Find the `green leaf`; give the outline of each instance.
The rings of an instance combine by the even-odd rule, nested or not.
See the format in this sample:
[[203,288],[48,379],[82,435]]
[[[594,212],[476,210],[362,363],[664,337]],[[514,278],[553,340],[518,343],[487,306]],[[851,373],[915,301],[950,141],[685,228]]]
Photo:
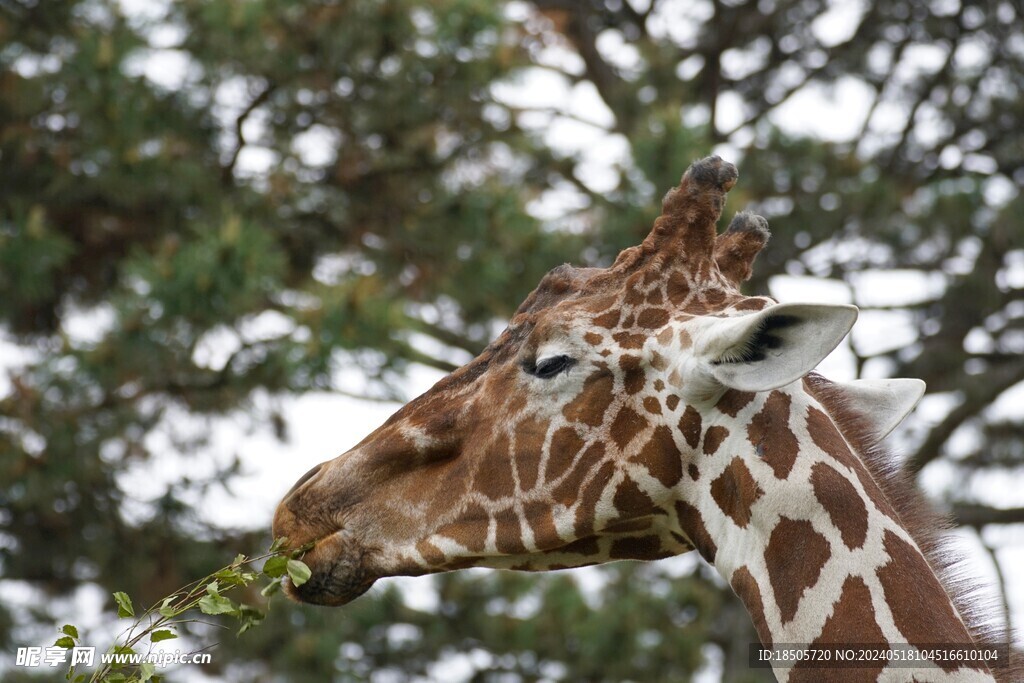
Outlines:
[[161,605],[158,609],[159,614],[170,619],[181,612],[170,605],[177,597],[176,595],[167,597],[162,601]]
[[274,540],[268,552],[274,553],[278,552],[284,548],[287,543],[289,537],[280,537]]
[[246,556],[240,552],[235,558],[231,566],[236,566],[244,564],[247,560]]
[[228,567],[220,570],[215,573],[214,576],[218,581],[231,586],[245,585],[245,581],[240,570]]
[[174,639],[178,637],[175,633],[167,629],[161,629],[153,632],[150,636],[150,640],[154,643],[166,640]]
[[228,598],[218,595],[206,595],[198,601],[198,606],[202,612],[209,615],[226,614],[237,613],[237,606]]
[[241,626],[237,633],[239,635],[256,626],[265,619],[265,614],[261,611],[247,605],[241,605],[239,616],[241,620]]
[[275,578],[261,590],[261,595],[265,597],[269,597],[279,592],[282,585],[282,578]]
[[[128,655],[136,653],[133,648],[123,645],[113,645],[109,651],[114,654],[119,654]],[[111,667],[115,669],[125,668],[126,664],[115,661],[111,663]],[[110,680],[123,681],[127,679],[123,675],[117,674],[121,678],[105,678],[104,683]]]
[[74,625],[66,624],[62,627],[61,632],[75,639],[79,639],[79,634],[77,629]]
[[263,568],[263,572],[267,577],[276,578],[283,576],[287,570],[288,558],[284,556],[275,556],[268,559],[265,563]]
[[134,611],[131,599],[126,593],[120,591],[113,593],[113,596],[117,605],[117,615],[122,618],[127,617],[134,617]]
[[54,645],[58,647],[62,647],[68,649],[74,648],[76,644],[73,638],[69,636],[64,636],[59,638],[55,641]]
[[154,676],[156,668],[154,663],[150,662],[144,662],[139,666],[140,681],[149,681]]
[[294,559],[300,559],[303,555],[314,547],[316,542],[314,541],[310,541],[305,544],[295,549],[289,553],[289,556]]
[[293,585],[297,587],[302,585],[307,582],[311,575],[311,571],[307,565],[301,561],[296,559],[291,559],[287,561],[287,572]]

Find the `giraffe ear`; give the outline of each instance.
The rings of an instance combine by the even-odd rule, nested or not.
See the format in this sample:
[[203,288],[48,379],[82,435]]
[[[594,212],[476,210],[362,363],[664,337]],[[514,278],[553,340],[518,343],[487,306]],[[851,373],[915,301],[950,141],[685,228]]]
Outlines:
[[801,304],[777,304],[752,315],[716,321],[708,331],[703,355],[708,362],[711,375],[723,386],[743,391],[766,391],[786,385],[806,375],[839,344],[851,329],[858,315],[858,308],[848,305]]
[[869,423],[873,438],[879,441],[895,429],[914,408],[925,393],[926,385],[921,379],[872,379],[847,382],[832,382],[845,407],[856,413]]

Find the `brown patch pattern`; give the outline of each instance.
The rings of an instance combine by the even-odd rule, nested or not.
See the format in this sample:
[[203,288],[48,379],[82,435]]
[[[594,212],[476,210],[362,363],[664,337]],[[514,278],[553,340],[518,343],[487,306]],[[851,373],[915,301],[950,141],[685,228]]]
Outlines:
[[576,511],[575,528],[577,537],[587,536],[594,531],[594,521],[596,505],[615,472],[615,464],[610,461],[605,461],[579,494],[579,503]]
[[828,542],[823,536],[814,530],[810,522],[803,520],[793,520],[783,516],[772,531],[765,552],[765,560],[772,589],[784,624],[793,620],[804,592],[816,584],[821,571],[831,554]]
[[416,548],[429,566],[435,567],[439,567],[443,566],[446,560],[444,553],[428,540],[421,540],[416,544]]
[[668,323],[670,318],[668,311],[660,308],[648,308],[641,311],[637,317],[636,323],[640,327],[650,329],[657,329],[662,327]]
[[731,417],[736,417],[739,411],[752,401],[754,397],[754,393],[748,392],[743,392],[729,388],[722,396],[716,404],[716,408],[723,413]]
[[836,470],[823,462],[816,462],[812,468],[811,481],[815,496],[826,511],[834,526],[839,530],[844,543],[849,549],[860,548],[865,543],[868,526],[868,519],[866,506],[853,485]]
[[460,544],[472,552],[482,552],[484,548],[489,521],[489,515],[483,507],[475,503],[469,503],[459,516],[459,521],[455,524],[442,528],[438,533]]
[[643,491],[639,487],[635,481],[627,477],[618,486],[613,497],[613,504],[618,513],[620,519],[626,519],[650,515],[656,511],[657,507],[652,499]]
[[717,551],[717,545],[707,530],[699,510],[692,505],[684,501],[676,501],[675,506],[680,529],[687,535],[690,542],[707,562],[713,564]]
[[623,372],[623,385],[627,394],[635,394],[642,390],[646,381],[646,377],[642,366],[641,357],[627,354],[622,356],[619,361],[619,365]]
[[693,344],[691,335],[684,329],[679,331],[679,338],[680,348],[683,350],[689,349]]
[[623,405],[620,409],[611,426],[610,431],[612,439],[620,450],[624,449],[643,428],[647,425],[647,420],[627,405]]
[[685,275],[679,271],[675,271],[671,273],[667,286],[667,294],[671,303],[677,306],[683,304],[690,293],[690,287]]
[[703,451],[705,455],[713,455],[718,449],[727,437],[729,433],[728,429],[723,426],[716,425],[708,428],[704,435],[704,440]]
[[757,583],[746,566],[742,566],[734,571],[730,584],[732,589],[741,600],[750,614],[756,630],[763,645],[770,648],[773,642],[770,630],[766,621],[761,593]]
[[547,550],[559,547],[563,542],[557,532],[551,507],[548,503],[537,501],[532,501],[524,504],[524,513],[532,531],[535,545],[541,550]]
[[508,439],[502,434],[488,451],[488,456],[482,466],[477,470],[474,482],[474,488],[493,500],[497,500],[512,495],[515,489]]
[[608,370],[594,372],[585,381],[581,393],[563,408],[563,415],[569,422],[582,422],[594,427],[601,425],[606,412],[613,399],[614,377]]
[[871,501],[880,512],[895,520],[897,517],[891,506],[867,471],[864,464],[854,455],[849,446],[829,416],[812,406],[808,409],[807,426],[815,445],[857,476]]
[[[588,447],[580,457],[575,467],[555,488],[551,493],[554,500],[564,505],[569,506],[576,501],[580,494],[581,489],[588,473],[604,456],[605,446],[601,443],[595,443]],[[549,459],[549,473],[547,477],[549,481],[555,478],[550,474],[552,465]],[[569,460],[565,467],[570,467],[573,461]]]
[[673,488],[682,477],[682,460],[671,431],[668,427],[663,425],[656,428],[642,449],[632,460],[639,462],[645,466],[653,476],[659,480],[666,488]]
[[497,523],[495,544],[498,552],[504,554],[520,554],[525,553],[526,549],[522,541],[522,535],[520,521],[513,508],[509,507],[497,512],[494,517]]
[[756,297],[748,297],[743,300],[734,306],[735,310],[741,310],[758,311],[768,306],[771,302],[765,299]]
[[751,474],[741,458],[735,457],[717,478],[711,483],[711,494],[719,508],[741,528],[745,528],[750,520],[752,506],[764,493]]
[[646,335],[638,334],[633,334],[626,332],[618,332],[613,335],[613,338],[618,345],[625,349],[638,349],[642,347],[647,338]]
[[758,456],[771,466],[776,477],[782,479],[787,477],[795,462],[799,447],[797,440],[789,425],[791,397],[779,391],[772,391],[762,409],[752,420],[748,427],[748,438],[753,445]]
[[702,429],[702,418],[699,412],[693,407],[688,405],[680,419],[678,426],[689,446],[695,450],[698,446],[700,441]]
[[[972,643],[971,636],[953,609],[950,600],[937,600],[936,596],[946,596],[944,589],[938,581],[921,552],[900,538],[893,531],[886,530],[882,545],[891,560],[876,573],[883,588],[886,602],[891,609],[895,625],[910,644],[919,647],[939,643]],[[946,672],[957,669],[956,662],[938,662]]]
[[649,396],[643,399],[643,405],[646,411],[655,415],[660,415],[662,412],[661,404],[657,397]]
[[[887,641],[875,619],[870,591],[860,576],[849,576],[844,582],[839,600],[835,603],[832,613],[826,621],[822,633],[813,641],[813,645],[832,644],[848,645],[852,643],[861,644],[886,645]],[[865,682],[876,681],[886,664],[882,661],[877,667],[869,666],[842,669],[841,681]],[[789,681],[806,681],[810,682],[822,680],[823,671],[819,668],[802,667],[799,663],[794,669]]]
[[575,429],[568,427],[561,427],[552,436],[547,464],[546,477],[549,481],[560,476],[571,467],[576,456],[582,448],[584,442]]
[[537,485],[544,437],[546,426],[531,420],[533,425],[526,425],[517,432],[515,455],[513,460],[520,490],[529,491]]

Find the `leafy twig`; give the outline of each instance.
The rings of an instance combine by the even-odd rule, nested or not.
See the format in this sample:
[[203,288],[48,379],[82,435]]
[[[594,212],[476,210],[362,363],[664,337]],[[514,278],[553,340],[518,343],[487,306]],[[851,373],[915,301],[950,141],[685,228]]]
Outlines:
[[[205,615],[230,615],[240,621],[239,635],[259,624],[266,614],[258,607],[231,599],[226,593],[245,587],[263,577],[270,580],[260,593],[268,598],[278,591],[286,574],[294,585],[300,586],[310,578],[310,570],[300,559],[313,545],[309,544],[293,550],[284,550],[287,538],[276,539],[266,553],[253,557],[238,554],[231,563],[211,574],[185,585],[137,616],[131,598],[124,592],[113,592],[118,618],[134,619],[104,654],[121,656],[119,661],[102,662],[90,677],[83,673],[77,673],[74,660],[64,678],[75,683],[138,683],[161,680],[147,656],[136,652],[137,646],[148,638],[151,647],[156,643],[177,638],[176,628],[188,623],[210,623],[188,615],[196,610]],[[65,624],[54,646],[72,649],[79,646],[80,640],[77,626]],[[255,571],[254,564],[264,559],[263,568]]]

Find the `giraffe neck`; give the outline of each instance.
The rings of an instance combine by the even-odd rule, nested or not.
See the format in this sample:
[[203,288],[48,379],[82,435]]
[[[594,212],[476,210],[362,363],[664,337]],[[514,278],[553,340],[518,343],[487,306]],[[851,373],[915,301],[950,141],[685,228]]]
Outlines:
[[[728,392],[705,418],[694,471],[702,484],[688,488],[690,500],[678,504],[679,519],[697,547],[733,588],[749,611],[762,643],[900,644],[973,643],[972,638],[953,603],[921,549],[859,455],[843,437],[830,416],[800,382],[783,389],[757,395]],[[826,680],[827,670],[777,667],[779,680]],[[875,669],[839,669],[832,672],[838,680],[874,680],[884,671],[881,664]],[[956,680],[993,680],[987,670],[957,670],[954,664],[950,670]],[[915,670],[901,667],[888,672],[898,680],[911,680]],[[933,680],[936,669],[921,669],[921,680]]]

